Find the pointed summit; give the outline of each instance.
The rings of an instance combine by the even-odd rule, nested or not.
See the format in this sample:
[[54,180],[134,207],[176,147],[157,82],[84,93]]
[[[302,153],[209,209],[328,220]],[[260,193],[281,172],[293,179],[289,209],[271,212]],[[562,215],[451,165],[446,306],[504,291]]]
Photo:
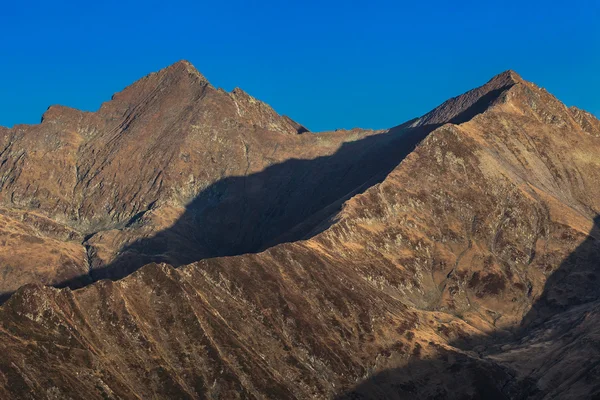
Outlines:
[[522,82],[523,78],[515,71],[511,69],[504,71],[495,76],[492,80],[499,77],[504,77],[512,79],[515,82]]
[[158,73],[173,74],[188,74],[194,76],[207,83],[208,81],[193,65],[193,64],[186,60],[180,60],[158,72]]
[[189,62],[185,60],[181,60],[156,72],[151,73],[135,82],[121,91],[113,95],[112,100],[120,100],[130,104],[136,104],[141,101],[147,101],[147,96],[153,93],[157,94],[160,93],[162,97],[167,93],[179,93],[179,97],[187,97],[183,93],[197,92],[202,90],[206,87],[213,87],[207,79]]
[[509,69],[493,77],[486,85],[494,84],[495,85],[500,85],[523,83],[524,81],[522,77],[517,73],[513,70]]
[[457,124],[465,122],[488,109],[502,93],[517,84],[525,82],[517,73],[511,70],[507,70],[495,76],[484,85],[480,87],[473,89],[461,95],[448,100],[416,121],[412,126],[439,125],[447,123],[452,123]]
[[188,60],[180,60],[156,72],[150,74],[143,78],[139,81],[134,83],[132,86],[137,84],[139,82],[153,78],[157,78],[158,82],[170,83],[185,82],[189,84],[193,84],[210,85],[210,83]]
[[187,60],[183,59],[180,60],[172,64],[170,67],[173,67],[182,66],[186,68],[191,68],[195,70],[196,70],[192,63]]

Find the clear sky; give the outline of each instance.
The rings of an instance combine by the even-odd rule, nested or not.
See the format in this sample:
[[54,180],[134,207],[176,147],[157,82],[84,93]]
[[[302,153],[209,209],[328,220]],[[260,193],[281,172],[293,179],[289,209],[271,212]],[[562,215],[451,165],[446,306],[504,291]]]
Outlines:
[[94,111],[111,95],[141,77],[181,59],[188,59],[216,86],[229,90],[238,86],[314,131],[350,127],[386,128],[426,112],[444,100],[479,85],[503,70],[512,69],[553,93],[568,105],[576,105],[600,116],[600,0],[411,1],[286,0],[240,1],[60,1],[3,0],[0,9],[0,125],[9,126],[18,123],[37,123],[48,105],[59,104]]

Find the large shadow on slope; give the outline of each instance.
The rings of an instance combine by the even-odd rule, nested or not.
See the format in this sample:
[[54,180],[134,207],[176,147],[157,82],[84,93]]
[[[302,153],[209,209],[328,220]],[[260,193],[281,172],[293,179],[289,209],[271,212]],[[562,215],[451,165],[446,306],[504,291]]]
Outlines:
[[[236,255],[261,251],[274,245],[308,238],[327,228],[346,200],[380,182],[438,125],[410,127],[413,120],[384,132],[342,144],[334,154],[313,159],[292,159],[268,167],[263,171],[245,176],[225,178],[211,185],[200,193],[187,205],[184,213],[172,226],[149,237],[138,240],[122,248],[114,261],[106,266],[97,258],[88,236],[84,242],[92,268],[89,273],[58,283],[55,287],[76,289],[102,279],[118,280],[152,262],[165,262],[177,267],[207,258]],[[129,221],[128,226],[133,227],[140,223],[144,213],[139,213]],[[0,293],[0,304],[11,297],[12,293]]]
[[[102,279],[119,279],[152,262],[166,262],[176,267],[206,258],[257,252],[280,243],[307,239],[328,228],[345,200],[378,183],[414,149],[416,145],[441,124],[428,122],[427,118],[419,120],[422,126],[412,126],[417,120],[409,121],[386,132],[343,144],[335,154],[310,160],[293,159],[268,167],[263,171],[247,176],[226,178],[211,185],[200,193],[186,208],[184,213],[173,226],[150,237],[139,240],[122,248],[114,261],[106,265],[97,257],[88,236],[85,241],[91,268],[89,273],[54,285],[58,287],[78,288]],[[465,122],[482,113],[512,84],[487,92],[473,103],[446,116],[449,123],[458,124]],[[141,212],[129,221],[130,226],[139,224],[145,212]],[[0,303],[9,298],[12,293],[0,293]]]
[[[58,287],[78,288],[102,279],[119,279],[152,262],[165,262],[177,267],[207,258],[257,252],[277,244],[309,238],[328,228],[345,200],[378,183],[412,151],[418,143],[441,124],[428,122],[427,118],[419,120],[422,126],[412,126],[417,120],[409,121],[386,132],[343,144],[335,154],[310,160],[293,159],[271,166],[260,172],[247,176],[226,178],[211,185],[200,193],[186,208],[184,213],[173,226],[150,237],[139,240],[122,248],[114,261],[106,265],[97,257],[88,236],[85,241],[91,268],[89,273],[54,285]],[[465,122],[488,109],[509,85],[490,91],[465,108],[447,116],[448,123],[459,124]],[[132,217],[128,225],[133,226],[141,222],[144,212]],[[12,294],[0,293],[0,304]]]
[[[428,124],[413,127],[415,120],[411,120],[384,133],[345,143],[332,155],[309,160],[292,159],[269,167],[263,171],[247,176],[226,178],[213,184],[203,191],[186,207],[186,211],[173,226],[151,237],[136,241],[122,249],[116,259],[108,265],[94,265],[90,274],[62,283],[58,286],[76,288],[101,279],[120,279],[150,262],[166,262],[176,267],[207,258],[238,255],[260,251],[280,243],[310,238],[329,227],[344,201],[378,183],[410,153],[420,141],[442,124]],[[469,120],[486,110],[508,86],[491,91],[449,119],[450,123],[458,124]],[[132,218],[131,224],[135,224],[139,216]]]
[[[379,182],[410,153],[421,140],[437,126],[409,127],[410,122],[385,132],[342,144],[334,154],[309,160],[292,159],[269,167],[260,172],[246,176],[225,178],[211,185],[200,193],[187,207],[183,215],[170,227],[150,237],[135,241],[121,249],[115,260],[108,265],[95,265],[90,273],[61,283],[55,286],[77,288],[101,279],[119,279],[152,262],[166,262],[176,267],[207,258],[236,255],[260,251],[276,244],[308,238],[328,227],[345,200]],[[130,226],[139,223],[141,214],[130,220]],[[88,247],[90,258],[94,259],[93,248]]]
[[536,327],[555,314],[565,311],[574,306],[594,301],[600,298],[600,215],[594,219],[594,225],[587,237],[578,247],[575,251],[564,260],[561,265],[547,280],[542,294],[522,321],[523,328]]
[[[531,377],[520,381],[514,378],[515,372],[480,357],[476,354],[492,355],[502,351],[502,346],[508,343],[517,343],[535,329],[539,329],[552,317],[573,307],[600,299],[600,215],[594,219],[594,225],[588,236],[567,258],[562,261],[558,269],[548,277],[542,294],[535,302],[530,310],[524,317],[514,337],[477,337],[463,338],[450,344],[465,351],[471,351],[471,357],[463,353],[439,348],[439,357],[432,359],[418,359],[418,349],[413,349],[412,359],[405,367],[386,370],[374,375],[361,383],[351,390],[338,396],[336,400],[365,400],[444,399],[517,399],[542,398],[543,394]],[[600,399],[600,376],[580,376],[588,387],[590,399]],[[581,365],[600,363],[600,360],[582,360]],[[568,325],[561,334],[576,335]]]

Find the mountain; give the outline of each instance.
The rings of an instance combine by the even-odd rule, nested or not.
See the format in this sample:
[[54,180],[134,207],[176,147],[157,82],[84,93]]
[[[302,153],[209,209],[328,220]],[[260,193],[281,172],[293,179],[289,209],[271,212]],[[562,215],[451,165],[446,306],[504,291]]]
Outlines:
[[[1,397],[6,398],[472,398],[592,398],[600,395],[599,294],[597,282],[600,265],[600,122],[588,112],[567,107],[546,91],[508,71],[416,119],[385,131],[356,130],[313,134],[237,89],[230,93],[215,89],[190,65],[182,61],[127,88],[93,114],[51,107],[40,125],[3,130],[0,174],[4,224],[2,259],[3,290],[9,292],[27,281],[0,309]],[[57,289],[38,282],[76,288]]]
[[[59,286],[77,287],[104,277],[121,277],[149,262],[166,262],[178,266],[205,258],[257,251],[281,240],[296,240],[307,234],[327,216],[309,218],[314,214],[336,203],[380,180],[411,150],[420,138],[408,139],[400,132],[359,130],[306,134],[307,130],[287,117],[281,117],[270,107],[237,88],[230,93],[215,88],[188,62],[182,61],[142,79],[114,96],[94,114],[57,106],[50,107],[37,126],[20,125],[3,132],[0,139],[0,214],[4,221],[0,234],[6,240],[0,241],[0,293],[10,293],[26,283],[37,282]],[[287,233],[301,223],[303,227]]]

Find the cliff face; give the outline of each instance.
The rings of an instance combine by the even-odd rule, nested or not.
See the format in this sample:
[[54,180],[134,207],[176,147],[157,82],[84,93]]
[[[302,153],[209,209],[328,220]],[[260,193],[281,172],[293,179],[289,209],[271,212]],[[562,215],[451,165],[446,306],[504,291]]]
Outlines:
[[[33,180],[35,157],[13,162],[15,179],[2,190],[13,240],[25,249],[48,246],[29,237],[55,240],[55,257],[80,251],[66,246],[84,241],[86,257],[101,261],[82,285],[104,276],[124,279],[100,281],[74,291],[33,285],[24,286],[0,308],[1,398],[438,398],[584,398],[600,392],[598,376],[598,328],[600,247],[597,215],[600,210],[600,122],[589,113],[562,105],[556,98],[508,70],[485,85],[449,101],[420,118],[384,132],[356,131],[298,135],[302,128],[238,89],[229,94],[212,88],[190,65],[182,62],[133,84],[94,114],[79,114],[53,131],[63,140],[61,168],[73,158],[76,168],[70,180],[43,179],[38,189],[21,189]],[[38,193],[62,193],[58,185],[72,185],[74,194],[64,200]],[[110,128],[104,115],[134,115]],[[39,133],[52,119],[52,107],[39,127],[26,128]],[[187,173],[210,176],[196,186]],[[34,208],[23,194],[31,192],[31,199],[47,199]],[[43,134],[22,134],[31,144]],[[4,133],[3,140],[24,128],[17,127]],[[171,100],[152,101],[156,92]],[[267,248],[260,253],[233,255]],[[192,126],[202,126],[195,137]],[[133,111],[129,104],[144,104]]]

